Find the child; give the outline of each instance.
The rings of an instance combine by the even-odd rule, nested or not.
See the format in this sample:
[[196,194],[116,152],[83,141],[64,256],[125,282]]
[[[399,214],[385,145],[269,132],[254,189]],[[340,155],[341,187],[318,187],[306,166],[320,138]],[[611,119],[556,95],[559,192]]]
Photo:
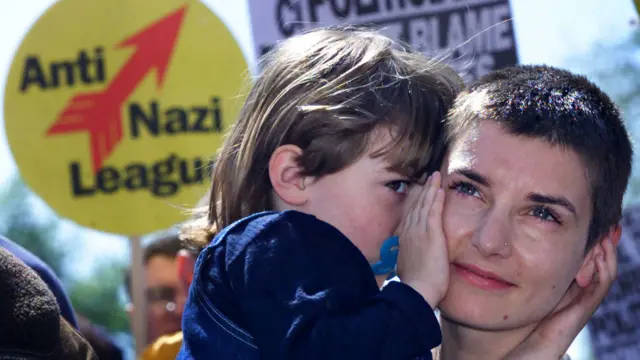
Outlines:
[[[185,228],[186,239],[206,247],[199,256],[183,319],[184,342],[178,359],[401,359],[430,358],[430,350],[441,342],[440,328],[433,311],[446,292],[449,265],[439,217],[444,199],[437,173],[423,186],[415,186],[408,197],[410,186],[438,167],[444,152],[443,119],[462,85],[459,76],[448,67],[376,33],[361,29],[320,29],[283,41],[265,60],[262,73],[251,90],[237,122],[218,155],[214,169],[208,213]],[[379,290],[371,266],[380,260],[380,247],[400,228],[399,272],[404,283],[394,282]],[[404,223],[400,224],[405,206],[411,209]]]

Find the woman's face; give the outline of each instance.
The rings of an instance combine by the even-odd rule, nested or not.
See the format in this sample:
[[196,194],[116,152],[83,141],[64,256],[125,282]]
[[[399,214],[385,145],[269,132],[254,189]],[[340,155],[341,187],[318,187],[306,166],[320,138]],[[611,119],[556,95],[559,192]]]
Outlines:
[[586,169],[576,152],[551,145],[540,140],[508,134],[496,122],[486,121],[451,150],[443,166],[443,187],[447,191],[444,212],[444,230],[448,241],[451,266],[451,277],[449,290],[440,307],[444,315],[454,322],[480,329],[495,330],[515,329],[535,324],[552,311],[573,281],[583,262],[592,211]]

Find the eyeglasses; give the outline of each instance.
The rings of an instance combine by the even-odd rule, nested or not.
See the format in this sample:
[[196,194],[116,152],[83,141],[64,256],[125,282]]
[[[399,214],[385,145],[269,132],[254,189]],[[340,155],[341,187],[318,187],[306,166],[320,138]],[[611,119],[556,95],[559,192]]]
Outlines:
[[170,312],[174,312],[176,309],[176,291],[174,288],[167,286],[158,286],[156,287],[151,287],[146,290],[147,298],[150,308],[154,308],[157,309],[161,308],[166,311]]

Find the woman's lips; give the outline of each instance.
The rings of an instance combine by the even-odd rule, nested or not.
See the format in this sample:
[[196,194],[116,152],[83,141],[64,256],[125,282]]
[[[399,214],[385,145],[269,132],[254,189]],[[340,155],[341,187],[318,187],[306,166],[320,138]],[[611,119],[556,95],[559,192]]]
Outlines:
[[473,286],[486,290],[503,290],[515,287],[515,285],[496,274],[482,269],[476,266],[470,264],[456,263],[452,264],[454,274],[455,274]]

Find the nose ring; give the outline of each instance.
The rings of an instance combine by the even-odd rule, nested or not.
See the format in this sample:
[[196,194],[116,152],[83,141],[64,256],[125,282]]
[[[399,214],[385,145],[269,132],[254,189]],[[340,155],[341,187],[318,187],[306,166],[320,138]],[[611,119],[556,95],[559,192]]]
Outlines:
[[508,242],[506,242],[504,243],[505,247],[508,246]]

